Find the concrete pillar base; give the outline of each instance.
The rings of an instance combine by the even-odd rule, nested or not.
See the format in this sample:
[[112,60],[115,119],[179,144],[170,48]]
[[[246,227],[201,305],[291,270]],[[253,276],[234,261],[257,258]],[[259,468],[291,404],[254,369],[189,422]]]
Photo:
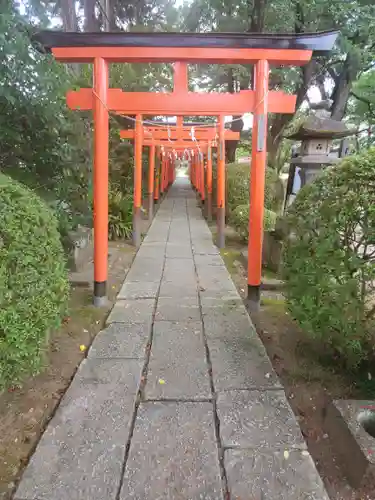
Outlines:
[[106,294],[107,282],[105,281],[102,282],[94,281],[94,288],[93,305],[96,307],[106,307],[108,304],[108,300]]
[[260,285],[248,285],[248,292],[246,300],[246,305],[249,311],[252,312],[259,312],[260,308]]

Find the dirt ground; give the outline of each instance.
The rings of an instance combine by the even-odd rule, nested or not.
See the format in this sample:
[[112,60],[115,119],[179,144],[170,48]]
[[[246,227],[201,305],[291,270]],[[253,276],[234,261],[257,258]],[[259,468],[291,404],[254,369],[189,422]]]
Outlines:
[[[319,352],[319,347],[309,342],[301,330],[286,311],[285,302],[278,297],[273,299],[271,293],[267,291],[267,296],[263,299],[260,312],[252,317],[258,333],[263,341],[275,370],[283,383],[290,404],[298,420],[312,457],[323,480],[331,500],[375,500],[375,490],[366,487],[361,491],[355,491],[350,487],[334,454],[334,447],[325,431],[323,426],[325,410],[328,402],[333,399],[349,398],[368,399],[369,395],[365,394],[358,381],[341,372],[335,371],[332,367],[322,361],[324,353]],[[234,238],[227,238],[227,249],[222,251],[222,256],[242,297],[244,297],[247,284],[247,275],[240,256],[240,248],[244,245]]]
[[[48,422],[52,417],[59,402],[66,390],[80,363],[86,354],[79,349],[81,345],[89,347],[95,336],[102,328],[108,313],[134,257],[135,251],[131,245],[124,243],[111,243],[109,249],[109,263],[108,294],[110,302],[107,308],[93,308],[92,303],[92,289],[86,286],[74,286],[71,291],[69,314],[64,320],[62,327],[52,334],[50,348],[45,357],[45,368],[41,374],[25,381],[22,387],[14,387],[0,394],[0,500],[7,500],[11,498],[20,475]],[[86,271],[82,273],[84,283],[88,274],[92,281],[92,274]]]

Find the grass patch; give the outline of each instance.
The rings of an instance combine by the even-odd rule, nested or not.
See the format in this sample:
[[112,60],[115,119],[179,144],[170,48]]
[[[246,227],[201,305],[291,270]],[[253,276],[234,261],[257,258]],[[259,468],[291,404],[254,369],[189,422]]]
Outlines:
[[275,298],[267,297],[262,297],[261,300],[261,306],[263,306],[273,310],[276,312],[286,312],[286,303],[284,299]]
[[240,260],[241,251],[232,249],[225,248],[220,250],[220,253],[229,272],[232,274],[232,272],[236,270],[236,267],[235,262]]

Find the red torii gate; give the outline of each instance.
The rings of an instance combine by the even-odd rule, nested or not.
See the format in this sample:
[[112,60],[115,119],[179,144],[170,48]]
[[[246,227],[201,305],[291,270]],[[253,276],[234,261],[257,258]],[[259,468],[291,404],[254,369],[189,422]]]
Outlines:
[[[48,31],[37,34],[35,38],[61,62],[94,63],[94,88],[68,93],[67,102],[72,109],[93,109],[95,130],[94,183],[94,244],[95,250],[94,273],[94,303],[99,306],[106,302],[108,233],[108,111],[122,111],[127,114],[148,115],[187,115],[222,116],[252,112],[254,116],[252,139],[252,151],[248,254],[248,301],[250,306],[258,307],[260,298],[265,169],[266,165],[266,137],[268,112],[277,113],[292,113],[295,108],[295,96],[269,90],[269,65],[304,65],[310,60],[314,51],[318,54],[324,54],[332,48],[337,36],[337,32],[291,35],[275,35],[240,33],[98,33],[67,33]],[[226,64],[254,64],[254,74],[255,90],[242,91],[234,94],[188,93],[186,71],[175,75],[174,90],[171,94],[134,92],[126,93],[119,89],[108,89],[109,78],[108,65],[112,62],[168,62]],[[224,121],[222,117],[219,124],[218,177],[223,181],[225,176],[224,163]],[[223,225],[224,217],[225,188],[221,181],[218,196],[223,205],[218,207],[218,216]],[[139,156],[139,144],[136,149]]]

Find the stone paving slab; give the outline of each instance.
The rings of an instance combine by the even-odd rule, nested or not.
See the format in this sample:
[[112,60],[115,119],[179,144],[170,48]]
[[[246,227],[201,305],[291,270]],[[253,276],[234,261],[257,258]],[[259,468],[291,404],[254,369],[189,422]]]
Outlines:
[[178,403],[147,402],[141,403],[138,413],[125,472],[120,500],[136,499],[141,500],[223,500],[214,426],[212,404],[188,402]]
[[197,281],[195,276],[190,269],[186,269],[182,268],[169,269],[163,273],[162,281],[166,281],[175,283],[181,286],[186,286],[190,287],[195,285],[196,287]]
[[223,307],[207,307],[202,304],[203,320],[206,336],[213,338],[226,338],[241,337],[248,338],[256,335],[254,327],[249,317],[247,312],[242,304],[237,307],[223,305]]
[[207,266],[219,266],[223,267],[227,271],[225,267],[224,261],[220,255],[203,255],[197,254],[194,258],[198,270],[198,272],[200,268],[204,268]]
[[156,298],[159,288],[161,282],[149,282],[143,281],[141,282],[137,281],[133,282],[126,280],[122,286],[118,295],[116,299],[137,299],[152,298]]
[[205,348],[203,338],[201,322],[185,322],[155,322],[145,393],[145,399],[161,399],[194,400],[211,399],[211,394]]
[[199,290],[200,298],[202,303],[202,307],[204,310],[208,307],[212,307],[213,299],[215,299],[217,303],[221,300],[224,304],[229,301],[236,301],[243,304],[243,302],[236,289],[227,290],[221,291],[220,287],[210,288],[205,288],[200,285]]
[[151,322],[155,306],[155,299],[135,299],[133,300],[120,300],[116,302],[107,320],[107,324],[114,323],[125,323],[129,324],[134,323],[140,323]]
[[196,298],[198,304],[198,291],[196,283],[195,284],[193,280],[189,285],[182,285],[174,282],[168,281],[162,281],[161,283],[159,297],[164,297],[186,299],[184,298],[191,297]]
[[90,348],[88,355],[89,358],[134,358],[143,359],[145,355],[145,350],[151,336],[151,321],[144,323],[132,323],[128,324],[124,323],[111,323],[108,327],[97,334]]
[[159,282],[161,278],[164,264],[164,258],[157,260],[153,258],[146,259],[144,258],[140,259],[136,259],[126,277],[126,281],[135,282],[139,281],[143,282],[147,281],[148,282]]
[[329,500],[321,479],[315,467],[313,460],[307,451],[291,451],[285,459],[284,450],[264,453],[254,450],[227,450],[224,457],[230,495],[232,499],[257,500]]
[[53,418],[43,435],[23,475],[15,496],[15,500],[115,500],[121,476],[126,444],[128,439],[142,367],[142,363],[135,360],[84,360]]
[[193,254],[212,255],[216,255],[220,254],[218,249],[213,243],[209,244],[209,243],[205,244],[201,244],[197,242],[193,243],[192,250],[193,250]]
[[[198,274],[198,282],[199,286],[205,290],[221,290],[222,293],[229,292],[237,292],[234,284],[231,279],[223,274],[217,276],[205,274],[204,276]],[[214,267],[219,267],[217,266],[211,266]]]
[[155,321],[190,321],[194,320],[199,321],[201,317],[200,311],[197,298],[193,297],[187,297],[183,300],[179,297],[170,298],[166,297],[159,297],[155,317]]
[[195,268],[193,259],[188,259],[175,258],[171,259],[166,259],[164,268],[163,277],[165,277],[169,274],[173,275],[174,273],[178,273],[182,272],[191,274],[191,275],[195,280]]
[[215,391],[221,391],[233,389],[243,389],[282,388],[277,376],[274,371],[261,340],[256,336],[250,338],[240,337],[229,339],[210,338],[208,341],[209,352],[212,365],[212,374]]
[[192,250],[191,250],[190,246],[184,245],[180,243],[167,243],[166,248],[166,257],[169,258],[193,258]]
[[297,422],[283,391],[274,390],[264,391],[231,390],[231,391],[219,393],[217,399],[217,410],[220,423],[220,433],[222,441],[224,447],[240,448],[293,449],[305,449],[306,445]]

